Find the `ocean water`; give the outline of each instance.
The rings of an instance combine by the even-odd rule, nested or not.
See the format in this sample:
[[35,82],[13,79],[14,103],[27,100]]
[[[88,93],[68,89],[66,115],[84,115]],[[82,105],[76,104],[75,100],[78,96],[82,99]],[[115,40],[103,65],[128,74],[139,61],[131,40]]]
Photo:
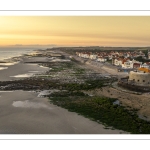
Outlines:
[[33,52],[33,50],[36,50],[44,48],[42,47],[26,47],[22,46],[18,47],[19,46],[15,46],[13,47],[0,47],[0,61],[6,59],[14,57],[23,55],[24,54],[28,54]]

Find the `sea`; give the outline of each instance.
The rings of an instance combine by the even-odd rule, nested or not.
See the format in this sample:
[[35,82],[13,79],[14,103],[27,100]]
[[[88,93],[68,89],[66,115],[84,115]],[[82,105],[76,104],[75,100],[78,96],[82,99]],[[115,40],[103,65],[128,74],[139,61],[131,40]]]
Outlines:
[[24,54],[29,54],[33,52],[34,50],[45,49],[47,48],[45,47],[38,47],[40,46],[34,47],[29,47],[19,46],[21,47],[15,46],[11,46],[13,47],[10,46],[8,47],[0,47],[0,61],[4,61],[2,60],[7,59],[14,57],[20,56]]

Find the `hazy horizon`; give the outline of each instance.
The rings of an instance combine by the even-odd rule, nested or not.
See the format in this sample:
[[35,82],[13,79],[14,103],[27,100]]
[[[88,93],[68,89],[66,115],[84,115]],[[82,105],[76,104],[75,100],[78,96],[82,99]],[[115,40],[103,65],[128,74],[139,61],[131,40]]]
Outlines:
[[0,16],[1,23],[0,26],[0,47],[15,46],[23,46],[54,47],[79,47],[89,46],[112,47],[149,47],[150,43],[149,41],[150,37],[150,16]]

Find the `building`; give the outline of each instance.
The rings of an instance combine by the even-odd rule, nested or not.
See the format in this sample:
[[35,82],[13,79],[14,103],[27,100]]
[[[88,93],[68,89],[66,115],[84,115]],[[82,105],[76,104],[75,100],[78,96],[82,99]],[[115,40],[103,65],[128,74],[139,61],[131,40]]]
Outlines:
[[148,59],[150,59],[150,50],[148,50]]
[[141,66],[141,64],[139,63],[133,63],[133,68],[136,69],[140,68]]
[[143,68],[150,68],[150,62],[147,62],[143,64],[140,66]]
[[102,62],[106,62],[108,60],[106,58],[102,57],[98,57],[97,61]]
[[130,71],[128,82],[131,83],[138,84],[136,85],[150,86],[150,73],[149,72],[137,71],[138,72],[134,71]]
[[123,60],[122,63],[122,68],[126,68],[125,69],[129,68],[133,68],[133,62],[129,60]]
[[90,57],[90,59],[95,59],[93,60],[97,59],[97,55],[95,54],[91,54]]
[[122,66],[122,64],[123,58],[117,58],[115,59],[114,60],[114,65],[118,66]]

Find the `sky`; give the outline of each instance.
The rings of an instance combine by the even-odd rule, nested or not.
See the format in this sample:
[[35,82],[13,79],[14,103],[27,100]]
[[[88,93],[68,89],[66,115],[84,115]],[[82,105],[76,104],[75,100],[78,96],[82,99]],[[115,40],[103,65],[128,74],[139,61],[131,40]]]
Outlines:
[[150,16],[0,16],[0,46],[19,45],[42,45],[63,46],[142,46],[140,47],[150,46]]

